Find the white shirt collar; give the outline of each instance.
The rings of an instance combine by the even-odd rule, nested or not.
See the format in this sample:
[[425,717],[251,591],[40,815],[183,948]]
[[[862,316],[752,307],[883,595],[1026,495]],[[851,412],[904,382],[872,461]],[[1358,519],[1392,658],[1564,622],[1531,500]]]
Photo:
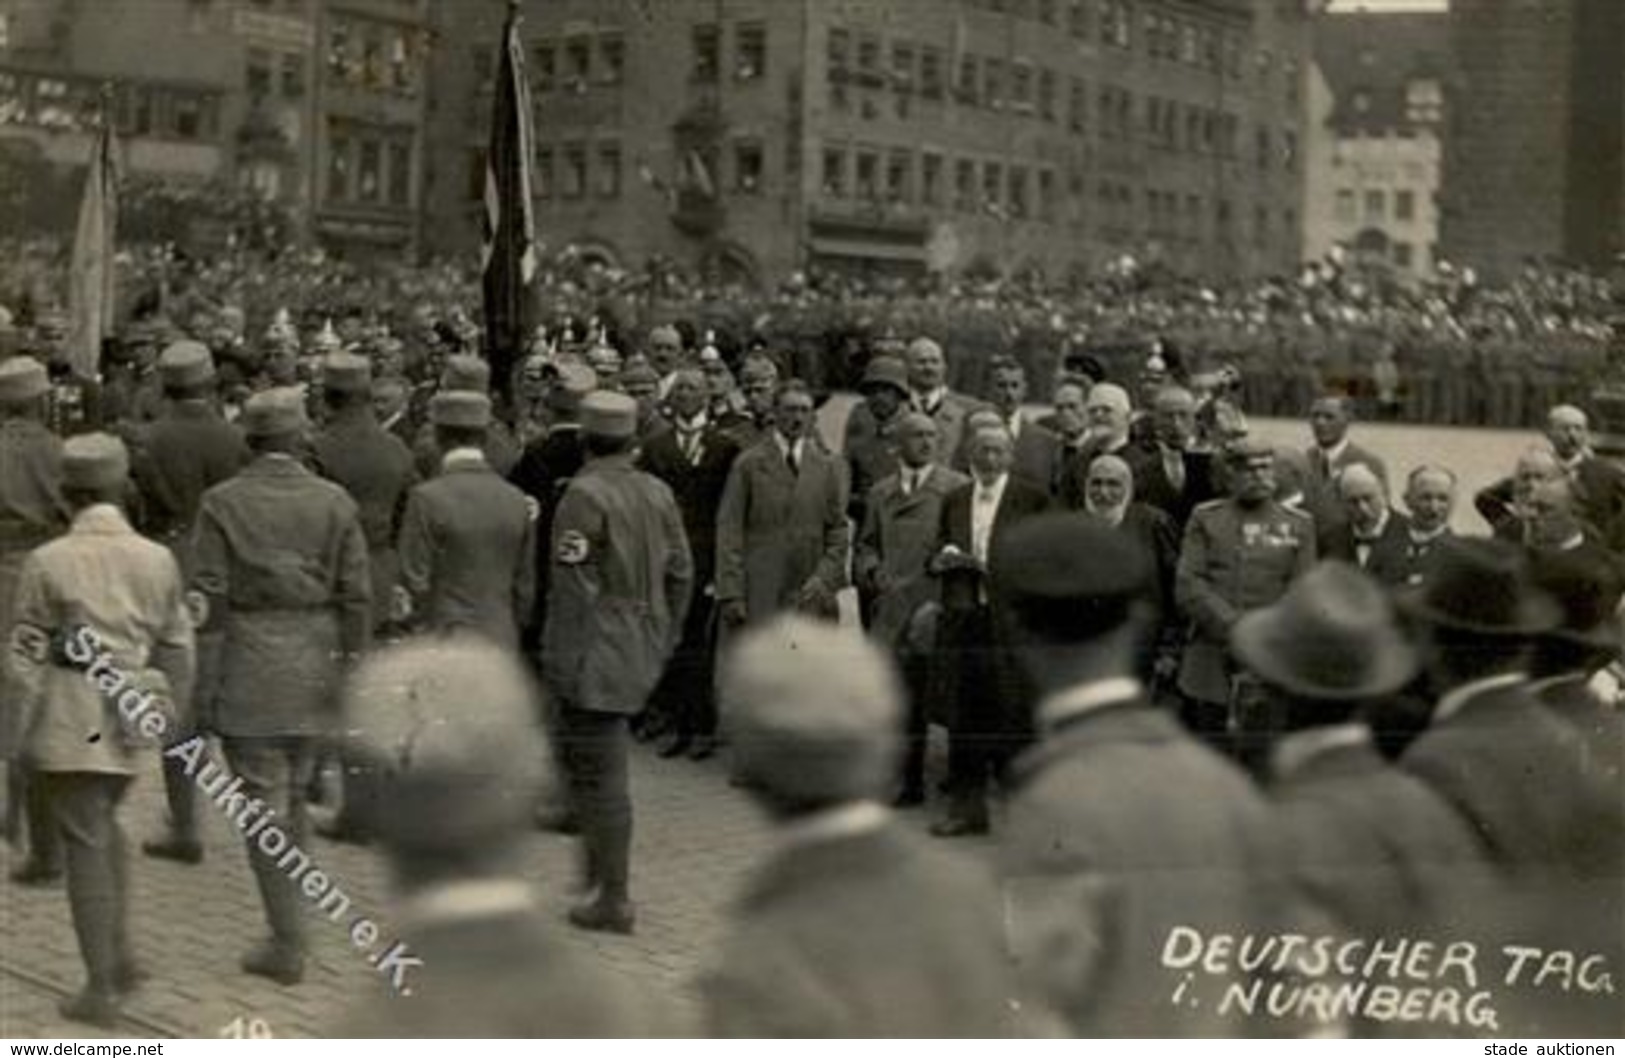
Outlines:
[[915,391],[915,402],[918,409],[923,411],[937,407],[946,396],[948,389],[946,385],[942,385],[927,391]]
[[673,422],[674,426],[679,432],[690,433],[702,430],[709,424],[709,417],[706,411],[702,409],[697,415],[686,421],[678,417],[674,417]]
[[1349,439],[1346,435],[1338,443],[1330,447],[1319,447],[1329,466],[1334,463],[1343,456],[1350,444]]
[[1352,721],[1285,734],[1278,740],[1271,757],[1272,772],[1278,778],[1285,778],[1302,769],[1304,765],[1314,758],[1336,749],[1370,744],[1374,740],[1369,727],[1363,723]]
[[786,845],[800,845],[871,833],[884,827],[892,818],[890,811],[874,801],[863,800],[846,803],[791,820],[782,826],[779,833],[781,842]]
[[991,484],[985,484],[977,478],[974,483],[974,492],[973,497],[990,497],[996,504],[1002,496],[1010,476],[1007,471],[997,477]]
[[1454,688],[1440,698],[1434,711],[1432,723],[1438,723],[1459,712],[1469,700],[1487,691],[1518,685],[1527,681],[1527,675],[1517,672],[1494,675],[1462,684]]
[[1144,692],[1141,682],[1133,677],[1120,676],[1079,684],[1044,698],[1039,704],[1038,713],[1042,726],[1051,728],[1101,707],[1143,698]]
[[486,463],[486,458],[484,452],[478,448],[470,446],[460,446],[447,451],[442,460],[442,468],[451,468],[455,466],[467,466]]
[[1442,525],[1436,529],[1429,532],[1420,532],[1413,525],[1409,529],[1409,536],[1412,542],[1418,544],[1434,542],[1444,536],[1449,530],[1449,524]]
[[774,430],[773,435],[782,455],[789,456],[792,452],[799,461],[804,450],[805,438],[800,438],[792,442],[778,430]]
[[477,879],[433,885],[404,899],[396,910],[397,921],[417,926],[494,917],[525,911],[537,906],[535,894],[529,883],[516,879]]
[[1380,514],[1377,525],[1367,534],[1361,534],[1356,529],[1355,534],[1356,543],[1370,544],[1383,535],[1390,521],[1391,511],[1385,507]]

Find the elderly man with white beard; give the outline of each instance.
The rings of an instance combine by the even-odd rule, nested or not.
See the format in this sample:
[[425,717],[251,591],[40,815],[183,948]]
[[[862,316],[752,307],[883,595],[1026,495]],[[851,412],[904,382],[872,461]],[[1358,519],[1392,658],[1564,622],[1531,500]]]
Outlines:
[[1160,612],[1156,638],[1155,675],[1170,681],[1177,670],[1177,632],[1179,624],[1173,594],[1179,547],[1178,531],[1172,519],[1166,512],[1135,500],[1135,484],[1132,469],[1121,456],[1107,454],[1095,457],[1089,464],[1084,489],[1085,513],[1093,520],[1133,538],[1152,559],[1152,593]]

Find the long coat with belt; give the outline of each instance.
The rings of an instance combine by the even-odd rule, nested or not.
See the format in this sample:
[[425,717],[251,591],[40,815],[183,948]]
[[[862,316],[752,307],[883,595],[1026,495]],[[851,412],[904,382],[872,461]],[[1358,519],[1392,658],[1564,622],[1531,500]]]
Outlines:
[[189,602],[202,629],[223,633],[220,681],[214,712],[214,730],[227,737],[315,736],[329,730],[343,658],[362,654],[371,638],[371,584],[365,538],[356,504],[340,486],[319,477],[290,456],[262,454],[231,479],[205,492],[196,523]]
[[438,631],[467,628],[503,646],[518,647],[521,625],[530,616],[535,580],[534,506],[522,492],[499,477],[479,453],[469,452],[465,461],[452,454],[440,475],[411,489],[402,518],[399,546],[402,582],[413,598],[414,623]]
[[844,465],[808,438],[803,444],[799,471],[792,473],[773,433],[738,458],[730,473],[717,520],[717,602],[744,601],[749,622],[760,622],[779,612],[796,607],[802,588],[815,579],[817,591],[832,606],[834,593],[845,585],[850,532],[846,516],[848,482]]
[[[175,705],[185,708],[194,672],[194,635],[184,601],[183,583],[175,559],[167,549],[138,535],[115,506],[98,504],[78,512],[68,533],[31,553],[22,566],[16,591],[16,624],[10,636],[5,669],[16,682],[21,715],[13,736],[34,768],[45,771],[133,774],[136,763],[117,731],[112,702],[80,668],[62,665],[64,659],[85,667],[104,651],[128,686],[164,686]],[[162,684],[148,679],[153,671],[163,675]],[[96,635],[93,641],[80,638],[87,628]],[[0,736],[0,755],[8,751],[5,738]]]
[[693,565],[680,513],[668,486],[634,467],[629,454],[591,460],[566,488],[553,527],[550,585],[542,647],[542,674],[548,688],[564,706],[595,712],[631,715],[641,711],[679,640],[693,585]]
[[807,840],[791,846],[766,866],[749,887],[717,968],[702,983],[710,1035],[728,1038],[999,1037],[1023,1034],[1016,982],[1008,962],[998,916],[998,897],[989,878],[891,822],[872,831]]
[[921,486],[904,496],[901,475],[893,474],[874,486],[867,501],[865,518],[854,550],[853,571],[859,589],[871,593],[873,599],[869,633],[887,646],[895,646],[914,613],[923,605],[936,599],[939,584],[927,573],[926,563],[936,550],[943,503],[948,494],[967,483],[968,477],[953,470],[933,465]]

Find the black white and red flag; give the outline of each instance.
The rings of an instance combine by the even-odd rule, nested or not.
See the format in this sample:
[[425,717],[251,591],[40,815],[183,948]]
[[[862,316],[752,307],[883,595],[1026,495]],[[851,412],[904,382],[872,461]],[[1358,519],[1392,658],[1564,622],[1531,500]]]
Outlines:
[[496,75],[484,195],[483,295],[485,324],[484,343],[494,385],[503,396],[509,395],[515,361],[522,356],[538,321],[533,284],[537,270],[539,253],[535,238],[532,191],[533,138],[531,98],[519,31],[519,3],[510,0]]

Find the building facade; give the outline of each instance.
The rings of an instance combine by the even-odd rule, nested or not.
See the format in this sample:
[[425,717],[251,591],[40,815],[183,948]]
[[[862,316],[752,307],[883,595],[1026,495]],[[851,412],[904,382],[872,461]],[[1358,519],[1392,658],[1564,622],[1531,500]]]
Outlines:
[[1444,13],[1357,13],[1322,14],[1314,25],[1314,59],[1308,84],[1304,246],[1307,257],[1318,259],[1341,253],[1368,265],[1379,264],[1406,279],[1430,278],[1437,263],[1445,91],[1449,76],[1448,20]]
[[[815,265],[873,272],[1041,271],[1053,280],[1127,256],[1194,274],[1223,275],[1292,272],[1301,257],[1302,108],[1309,30],[1300,0],[526,0],[522,27],[535,106],[538,226],[545,242],[628,266],[659,256],[726,275],[772,278]],[[430,249],[461,254],[477,246],[491,82],[505,4],[498,0],[461,0],[437,8],[425,206]]]
[[158,177],[172,187],[221,181],[288,207],[300,230],[344,251],[379,246],[410,252],[418,243],[428,0],[0,0],[0,148],[29,152],[58,167],[83,165],[103,98],[118,129],[127,173]]
[[1459,72],[1453,86],[1445,170],[1443,241],[1448,255],[1491,276],[1506,276],[1530,259],[1551,258],[1602,268],[1625,244],[1625,4],[1611,0],[1452,0],[1450,15],[1452,42]]

